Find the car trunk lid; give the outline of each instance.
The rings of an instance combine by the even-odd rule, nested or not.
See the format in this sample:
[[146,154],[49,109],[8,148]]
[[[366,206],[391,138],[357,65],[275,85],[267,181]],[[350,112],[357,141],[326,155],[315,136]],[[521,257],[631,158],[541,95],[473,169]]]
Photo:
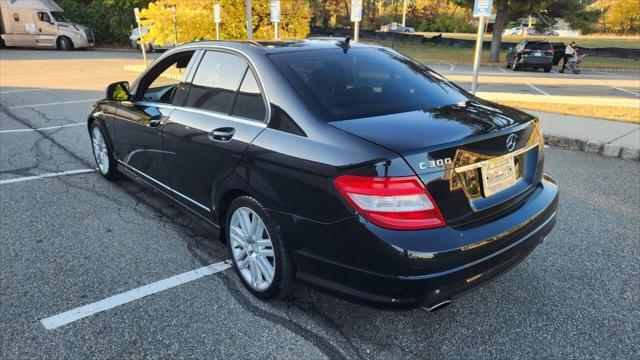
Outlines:
[[[437,203],[449,225],[461,226],[495,215],[516,204],[541,180],[542,152],[539,135],[539,122],[533,117],[522,112],[476,99],[436,109],[410,112],[359,119],[330,122],[331,125],[401,154],[423,182]],[[493,165],[500,162],[514,173],[515,182],[492,193],[485,185],[491,183],[482,177],[490,172],[489,159]]]

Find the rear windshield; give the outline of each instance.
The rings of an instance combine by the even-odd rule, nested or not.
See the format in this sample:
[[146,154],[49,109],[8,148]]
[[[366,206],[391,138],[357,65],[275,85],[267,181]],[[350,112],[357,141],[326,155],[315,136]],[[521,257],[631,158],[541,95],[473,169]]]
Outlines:
[[547,42],[529,42],[526,46],[526,48],[533,50],[548,50],[552,48],[551,44]]
[[360,118],[412,111],[432,109],[461,102],[467,100],[467,94],[462,90],[429,69],[388,49],[376,48],[362,48],[350,49],[345,53],[340,47],[335,49],[297,51],[270,55],[275,63],[302,96],[317,113],[327,121],[331,121]]

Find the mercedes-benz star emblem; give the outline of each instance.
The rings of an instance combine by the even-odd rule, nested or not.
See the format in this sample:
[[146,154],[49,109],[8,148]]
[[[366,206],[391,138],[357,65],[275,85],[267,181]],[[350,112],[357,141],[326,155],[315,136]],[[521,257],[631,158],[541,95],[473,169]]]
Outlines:
[[506,148],[508,151],[512,151],[515,149],[517,142],[518,137],[516,134],[512,134],[507,138],[506,143]]

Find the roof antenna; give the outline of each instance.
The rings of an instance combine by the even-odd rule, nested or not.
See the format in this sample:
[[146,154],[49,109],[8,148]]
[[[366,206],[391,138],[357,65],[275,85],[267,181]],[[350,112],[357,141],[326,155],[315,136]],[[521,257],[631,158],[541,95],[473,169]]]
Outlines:
[[351,39],[349,35],[347,35],[345,39],[341,41],[338,41],[337,45],[342,48],[345,55],[350,47],[350,45],[349,44]]

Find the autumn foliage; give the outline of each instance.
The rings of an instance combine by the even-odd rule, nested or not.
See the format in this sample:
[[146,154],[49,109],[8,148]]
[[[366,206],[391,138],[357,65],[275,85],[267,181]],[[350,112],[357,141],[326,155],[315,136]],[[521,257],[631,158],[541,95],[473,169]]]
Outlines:
[[[213,0],[159,0],[149,4],[148,8],[141,10],[142,25],[147,27],[149,33],[145,35],[144,41],[159,44],[174,43],[177,35],[178,44],[203,39],[215,39],[215,24],[213,20]],[[282,20],[279,24],[279,38],[305,38],[309,32],[309,21],[311,16],[307,1],[298,0],[281,1],[281,8]],[[239,39],[247,39],[245,5],[244,0],[220,0],[222,19],[220,26],[220,38],[228,40]],[[253,0],[252,13],[253,34],[255,39],[274,39],[274,27],[270,20],[270,5],[268,0]],[[175,6],[177,31],[174,31],[173,13],[172,6]]]

